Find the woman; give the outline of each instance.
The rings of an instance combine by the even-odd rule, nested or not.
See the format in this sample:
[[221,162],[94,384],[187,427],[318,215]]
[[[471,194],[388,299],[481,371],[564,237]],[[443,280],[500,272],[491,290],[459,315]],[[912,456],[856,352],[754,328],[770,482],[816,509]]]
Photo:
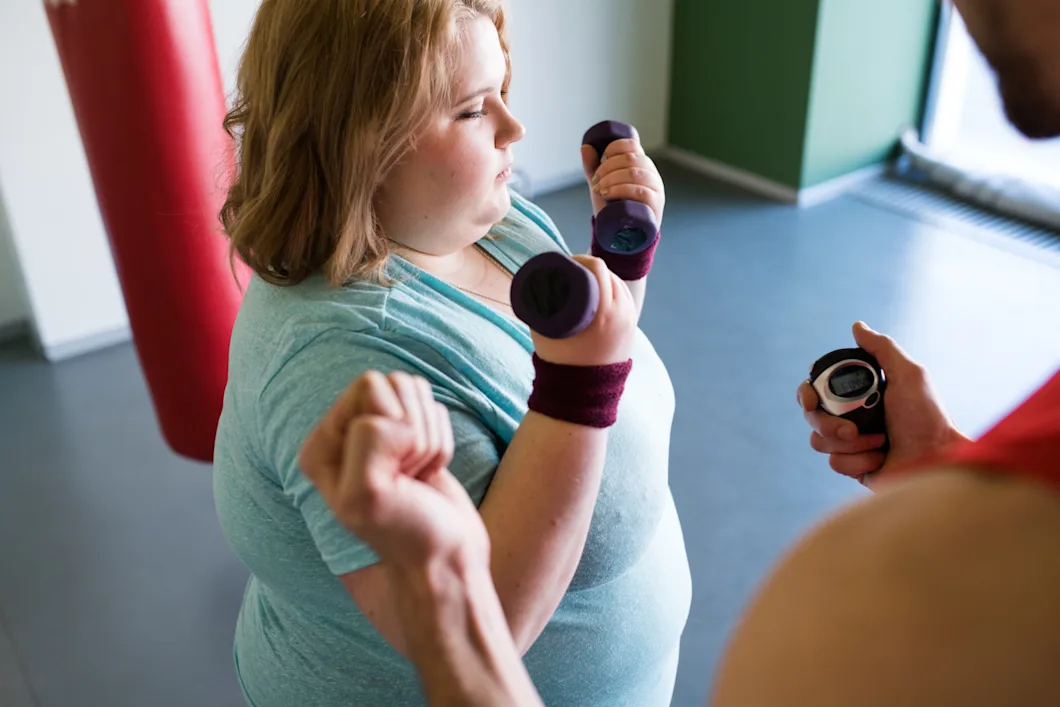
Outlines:
[[[513,638],[546,703],[553,705],[669,705],[691,592],[683,541],[666,476],[673,392],[663,364],[634,324],[645,283],[622,283],[596,259],[582,259],[598,278],[605,304],[592,327],[566,342],[539,338],[513,317],[509,297],[512,273],[537,252],[568,250],[548,216],[507,189],[513,146],[524,132],[505,104],[509,72],[501,3],[491,0],[265,0],[255,20],[240,71],[238,101],[226,124],[240,142],[240,171],[222,215],[235,252],[255,270],[233,334],[229,381],[215,452],[215,494],[222,528],[252,573],[237,626],[235,657],[248,702],[258,707],[420,704],[422,698],[395,610],[389,581],[370,548],[335,519],[299,466],[298,450],[340,392],[366,370],[385,371],[404,395],[433,398],[448,408],[455,447],[449,468],[478,506],[490,538],[492,575]],[[602,426],[534,408],[531,392],[557,366],[584,383],[602,371],[617,371],[629,357],[635,362],[619,406]],[[608,147],[604,166],[586,153],[587,174],[596,177],[597,198],[639,198],[662,215],[662,180],[635,140]],[[585,407],[588,398],[572,393],[567,405]]]

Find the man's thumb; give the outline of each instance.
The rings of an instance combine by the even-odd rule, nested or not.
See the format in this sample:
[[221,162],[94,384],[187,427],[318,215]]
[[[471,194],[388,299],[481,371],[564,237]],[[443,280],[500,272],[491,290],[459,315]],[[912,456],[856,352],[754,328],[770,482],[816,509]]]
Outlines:
[[899,369],[911,361],[903,350],[889,337],[879,333],[870,328],[863,322],[859,322],[854,325],[853,330],[854,339],[858,346],[874,356],[884,371]]

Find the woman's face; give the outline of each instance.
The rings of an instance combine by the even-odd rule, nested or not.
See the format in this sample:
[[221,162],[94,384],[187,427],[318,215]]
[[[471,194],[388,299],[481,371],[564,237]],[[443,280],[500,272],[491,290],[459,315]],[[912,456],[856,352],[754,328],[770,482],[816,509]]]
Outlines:
[[496,28],[488,18],[482,16],[462,24],[454,59],[454,103],[438,112],[426,132],[420,136],[416,147],[386,178],[375,203],[386,237],[410,248],[437,256],[452,254],[477,241],[505,216],[511,204],[507,184],[513,162],[512,145],[521,139],[526,131],[507,109],[501,91],[506,75],[506,64]]

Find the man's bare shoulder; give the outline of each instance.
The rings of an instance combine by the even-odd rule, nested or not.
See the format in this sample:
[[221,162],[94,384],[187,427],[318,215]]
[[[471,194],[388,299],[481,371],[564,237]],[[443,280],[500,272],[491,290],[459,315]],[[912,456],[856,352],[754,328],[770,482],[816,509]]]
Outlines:
[[1043,486],[1006,476],[963,469],[950,469],[926,473],[894,485],[824,522],[792,549],[754,599],[735,634],[719,674],[716,704],[749,707],[768,704],[803,705],[1015,705],[1060,704],[1060,513],[1060,494]]

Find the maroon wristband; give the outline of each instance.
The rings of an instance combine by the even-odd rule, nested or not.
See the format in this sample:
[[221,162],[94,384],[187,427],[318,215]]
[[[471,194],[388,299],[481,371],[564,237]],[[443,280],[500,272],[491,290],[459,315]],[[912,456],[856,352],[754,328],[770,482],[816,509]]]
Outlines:
[[591,245],[591,254],[604,261],[610,271],[625,281],[632,282],[645,278],[649,273],[653,264],[654,255],[661,237],[661,232],[649,247],[639,253],[616,253],[608,251],[600,245],[596,237],[596,221],[595,216],[592,221],[593,235]]
[[632,367],[632,360],[620,363],[598,366],[579,366],[554,364],[543,360],[534,353],[533,358],[536,373],[533,390],[528,402],[529,409],[554,419],[597,428],[608,428],[616,423],[619,404],[626,381]]

